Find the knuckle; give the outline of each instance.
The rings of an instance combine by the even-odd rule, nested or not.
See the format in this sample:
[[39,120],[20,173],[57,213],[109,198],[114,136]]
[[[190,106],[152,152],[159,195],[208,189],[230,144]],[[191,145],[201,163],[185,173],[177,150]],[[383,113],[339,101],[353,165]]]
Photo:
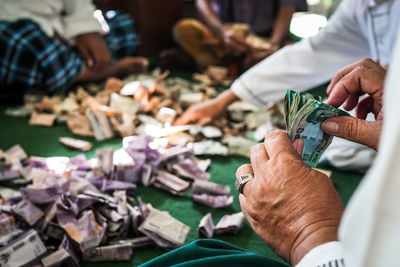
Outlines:
[[368,58],[363,58],[360,62],[361,65],[368,65],[372,63],[374,63],[374,61],[372,59]]
[[239,177],[237,176],[245,174],[249,173],[252,173],[252,168],[250,164],[244,164],[242,165],[237,169],[236,173],[236,177]]
[[358,121],[355,119],[345,120],[343,135],[347,138],[351,140],[356,140],[358,135]]
[[271,131],[266,134],[265,139],[265,140],[269,139],[282,138],[286,133],[285,131],[281,130],[273,130],[275,131]]
[[286,131],[280,130],[275,130],[267,133],[264,139],[264,142],[270,141],[274,142],[277,139],[279,139],[287,137],[287,135]]
[[251,149],[251,154],[258,153],[258,151],[261,151],[259,150],[264,149],[264,145],[262,143],[258,143],[260,144],[254,145]]
[[337,82],[337,81],[341,80],[344,75],[342,71],[341,71],[337,73],[333,78],[331,82],[332,86],[336,84]]
[[282,167],[287,165],[288,162],[291,162],[291,165],[293,159],[288,157],[286,154],[282,153],[278,153],[278,154],[271,158],[270,165],[268,165],[268,168],[271,170],[282,170]]

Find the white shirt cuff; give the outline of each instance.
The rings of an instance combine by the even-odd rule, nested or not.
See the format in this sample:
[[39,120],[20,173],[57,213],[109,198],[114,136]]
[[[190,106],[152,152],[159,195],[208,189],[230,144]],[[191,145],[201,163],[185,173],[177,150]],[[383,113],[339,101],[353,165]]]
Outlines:
[[342,245],[340,242],[334,241],[336,242],[329,242],[316,247],[309,251],[295,267],[303,267],[332,266],[343,267],[345,266],[344,259],[344,255]]
[[266,103],[258,96],[249,88],[244,85],[243,81],[241,81],[238,77],[231,86],[231,89],[234,94],[239,98],[244,101],[248,102],[260,108],[264,108],[268,103]]

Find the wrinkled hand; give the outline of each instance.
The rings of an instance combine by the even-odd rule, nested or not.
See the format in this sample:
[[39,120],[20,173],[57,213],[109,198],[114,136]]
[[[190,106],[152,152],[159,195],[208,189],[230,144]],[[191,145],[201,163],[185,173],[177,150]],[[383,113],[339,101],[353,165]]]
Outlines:
[[[382,107],[384,82],[386,71],[377,63],[369,59],[363,59],[341,70],[332,80],[327,90],[329,96],[327,103],[336,107],[340,106],[344,103],[345,110],[351,110],[356,107],[357,118],[349,117],[345,116],[332,118],[327,120],[322,124],[322,128],[328,133],[352,141],[366,145],[372,148],[377,149],[383,124],[383,111]],[[367,114],[372,112],[375,115],[376,121],[366,121]],[[369,96],[359,101],[359,97],[366,94]]]
[[87,67],[92,70],[96,71],[100,71],[110,63],[111,59],[111,54],[105,41],[103,37],[98,33],[88,33],[86,34],[82,34],[77,36],[76,40],[77,48],[82,54],[86,62]]
[[251,164],[242,165],[237,171],[236,176],[254,172],[254,178],[244,185],[243,194],[239,195],[240,204],[243,212],[254,230],[275,252],[293,265],[297,264],[305,254],[313,248],[324,243],[337,240],[337,233],[338,227],[344,207],[330,179],[325,175],[305,165],[284,131],[272,131],[266,137],[264,143],[254,146],[251,151]]
[[224,30],[222,35],[222,39],[224,43],[227,48],[232,50],[233,51],[241,52],[242,53],[247,52],[250,50],[250,46],[246,43],[246,37],[244,33],[236,31],[233,30],[228,28]]
[[218,98],[210,100],[204,102],[198,103],[191,106],[186,110],[182,116],[177,119],[174,125],[183,125],[191,123],[196,123],[200,125],[204,125],[208,123],[213,119],[219,116],[224,110],[224,106],[219,102]]

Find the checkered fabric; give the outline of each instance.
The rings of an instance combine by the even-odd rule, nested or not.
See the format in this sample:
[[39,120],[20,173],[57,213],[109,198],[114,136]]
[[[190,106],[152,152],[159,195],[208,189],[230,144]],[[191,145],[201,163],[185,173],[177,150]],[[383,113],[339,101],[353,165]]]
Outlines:
[[117,11],[109,11],[104,14],[104,16],[110,29],[109,33],[105,37],[109,48],[112,54],[114,61],[127,56],[133,56],[136,54],[139,43],[139,39],[138,35],[135,30],[134,22],[130,15],[126,13]]
[[[40,26],[31,20],[22,19],[15,21],[0,21],[0,86],[4,86],[13,88],[26,89],[34,87],[45,87],[50,94],[60,92],[69,87],[80,73],[84,62],[82,57],[75,47],[66,45],[54,38],[49,37],[41,30]],[[120,12],[114,12],[113,16],[105,17],[111,31],[104,37],[112,54],[114,61],[125,56],[133,56],[135,53],[139,44],[133,21],[128,14]]]

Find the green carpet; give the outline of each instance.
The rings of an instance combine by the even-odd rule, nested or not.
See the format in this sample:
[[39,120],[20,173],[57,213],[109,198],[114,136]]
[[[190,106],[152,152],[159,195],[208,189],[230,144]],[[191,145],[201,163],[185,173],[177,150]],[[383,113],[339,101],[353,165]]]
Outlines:
[[[248,159],[240,157],[212,157],[212,164],[209,170],[211,174],[211,180],[218,183],[230,185],[234,196],[234,203],[229,209],[215,210],[192,202],[189,196],[183,197],[177,197],[153,188],[147,188],[139,185],[134,195],[141,196],[145,202],[149,202],[157,209],[170,211],[171,215],[191,227],[186,243],[192,242],[197,239],[197,227],[200,220],[207,212],[211,212],[215,223],[224,215],[240,211],[237,192],[234,187],[235,171],[241,164],[248,163]],[[0,121],[2,130],[0,132],[0,149],[5,150],[15,144],[20,144],[26,151],[30,155],[49,157],[50,156],[66,156],[70,157],[81,153],[74,150],[68,149],[58,142],[58,137],[63,136],[74,137],[64,125],[58,125],[50,128],[38,126],[28,126],[28,119],[8,117],[4,115],[5,106],[0,106]],[[246,226],[237,236],[218,236],[218,238],[248,250],[283,262],[277,255],[273,253],[253,231],[250,226]],[[360,181],[362,175],[334,170],[326,166],[319,167],[333,170],[333,182],[343,201],[347,203],[352,193]],[[111,266],[115,267],[136,266],[164,253],[163,249],[152,248],[135,252],[130,262],[114,263],[83,263],[82,266]],[[115,138],[101,142],[97,142],[90,138],[79,138],[94,142],[94,148],[85,154],[89,158],[94,157],[96,149],[104,147],[112,147],[116,149],[121,147],[121,138]],[[318,93],[324,93],[319,88]]]

